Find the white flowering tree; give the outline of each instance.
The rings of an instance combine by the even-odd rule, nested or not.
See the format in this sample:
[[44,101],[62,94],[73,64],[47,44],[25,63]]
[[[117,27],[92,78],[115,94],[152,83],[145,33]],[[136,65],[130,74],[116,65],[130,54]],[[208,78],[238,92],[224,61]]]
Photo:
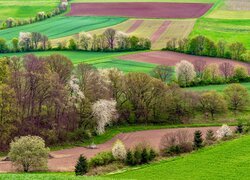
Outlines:
[[217,138],[220,139],[225,137],[232,136],[233,132],[232,131],[228,125],[224,124],[223,126],[222,124],[222,127],[216,131],[217,135]]
[[129,43],[128,34],[125,33],[121,31],[117,31],[116,35],[115,36],[116,43],[118,47],[118,49],[124,49],[128,48]]
[[117,160],[125,160],[126,158],[127,151],[126,150],[125,146],[122,141],[118,140],[117,140],[113,146],[112,149],[112,153],[113,157]]
[[38,12],[37,14],[37,18],[38,20],[42,20],[45,19],[46,14],[44,13],[46,12]]
[[84,32],[80,32],[79,35],[78,44],[80,48],[84,50],[88,50],[89,48],[90,46],[91,48],[91,43],[93,38],[91,34]]
[[176,74],[179,84],[183,86],[186,86],[190,84],[190,82],[192,82],[196,75],[195,69],[193,64],[185,60],[183,60],[179,63],[177,63],[176,68]]
[[97,101],[92,105],[92,113],[97,122],[97,126],[96,129],[98,134],[103,134],[105,131],[105,126],[109,124],[111,124],[112,120],[114,120],[117,118],[116,101],[112,100],[109,100],[101,99]]
[[69,86],[71,90],[71,96],[72,94],[71,99],[72,103],[74,103],[85,98],[84,94],[81,90],[79,86],[79,80],[74,76],[72,76],[69,82]]
[[29,32],[20,32],[19,37],[19,43],[20,47],[24,49],[25,50],[29,50],[31,47],[32,38],[32,34]]

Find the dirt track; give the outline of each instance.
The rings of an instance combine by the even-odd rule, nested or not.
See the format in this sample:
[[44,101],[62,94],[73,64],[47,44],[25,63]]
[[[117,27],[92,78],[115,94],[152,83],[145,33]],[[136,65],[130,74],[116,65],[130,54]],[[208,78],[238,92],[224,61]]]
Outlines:
[[[133,147],[141,142],[146,142],[156,149],[158,149],[161,138],[163,136],[167,133],[170,133],[180,131],[187,131],[189,136],[190,141],[192,141],[194,131],[199,129],[205,134],[208,129],[213,129],[211,130],[215,131],[219,128],[217,127],[203,127],[199,128],[178,128],[168,129],[154,130],[140,131],[129,133],[123,133],[118,135],[109,141],[105,143],[98,145],[98,149],[90,150],[92,149],[87,149],[83,147],[79,147],[68,149],[51,152],[51,155],[55,158],[49,159],[48,166],[50,171],[73,171],[76,162],[81,153],[89,158],[95,155],[100,152],[111,150],[113,143],[118,139],[122,140],[125,144],[127,148]],[[13,167],[12,167],[10,162],[0,161],[0,172],[7,172],[14,171]]]
[[118,2],[120,3],[72,3],[70,13],[67,15],[72,16],[121,16],[125,17],[148,18],[197,18],[203,15],[211,8],[213,4],[199,3],[172,3],[150,2],[142,2],[124,3]]
[[146,52],[128,55],[123,56],[119,57],[120,59],[125,60],[132,60],[136,61],[143,62],[158,64],[165,65],[174,66],[182,60],[186,60],[192,63],[193,63],[198,60],[202,61],[206,61],[207,64],[215,63],[216,64],[220,64],[225,62],[229,62],[235,65],[241,65],[250,68],[250,63],[246,63],[232,60],[220,58],[214,58],[201,56],[197,56],[180,53],[169,51],[154,51],[150,52]]

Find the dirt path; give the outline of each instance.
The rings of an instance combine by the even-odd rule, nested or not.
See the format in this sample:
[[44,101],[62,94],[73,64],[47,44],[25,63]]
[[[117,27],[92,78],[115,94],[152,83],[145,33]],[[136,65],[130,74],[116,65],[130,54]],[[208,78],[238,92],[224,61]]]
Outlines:
[[[89,158],[94,156],[100,152],[111,150],[113,143],[118,139],[124,142],[127,148],[131,148],[139,143],[144,142],[148,143],[156,149],[159,149],[160,140],[165,134],[180,131],[187,131],[190,141],[192,141],[195,130],[201,130],[205,134],[208,129],[213,129],[211,130],[215,131],[219,128],[217,127],[202,127],[198,128],[180,128],[166,129],[154,130],[140,131],[128,133],[123,133],[119,134],[112,139],[102,144],[98,145],[98,149],[89,149],[82,147],[78,147],[56,151],[49,153],[55,158],[49,159],[48,166],[50,171],[73,171],[77,160],[81,153],[82,154]],[[0,161],[0,172],[9,172],[14,171],[14,169],[9,161]]]

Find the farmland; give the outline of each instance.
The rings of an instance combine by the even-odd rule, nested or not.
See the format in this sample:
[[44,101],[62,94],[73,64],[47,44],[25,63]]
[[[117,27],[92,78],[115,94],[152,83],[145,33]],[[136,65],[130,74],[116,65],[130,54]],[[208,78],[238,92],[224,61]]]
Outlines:
[[163,179],[165,176],[169,179],[221,179],[227,177],[227,179],[243,179],[247,177],[249,172],[250,168],[247,162],[250,160],[250,146],[247,144],[250,140],[250,136],[246,136],[241,138],[212,147],[206,148],[202,150],[186,156],[174,158],[164,161],[150,165],[137,169],[132,169],[121,173],[113,174],[104,177],[108,177],[116,179],[131,179],[135,177],[138,179]]
[[[46,52],[38,52],[32,53],[39,56],[45,56],[53,54],[59,54],[63,55],[67,57],[75,64],[81,63],[81,62],[90,64],[98,68],[109,68],[114,67],[119,69],[125,72],[141,72],[150,73],[152,69],[156,66],[155,64],[147,63],[132,61],[127,61],[121,60],[117,57],[128,53],[110,53],[90,52],[85,52],[59,51],[50,51]],[[6,56],[10,57],[15,56],[22,56],[30,53],[10,53],[6,54],[0,54],[0,57]]]
[[20,18],[24,18],[24,19],[36,16],[37,12],[44,11],[48,12],[51,11],[57,7],[60,1],[61,0],[38,0],[34,1],[24,0],[1,0],[0,3],[0,10],[1,8],[0,15],[0,21],[3,20],[4,20],[10,17],[19,19]]
[[124,18],[108,17],[75,17],[59,16],[40,22],[36,23],[18,27],[8,29],[0,31],[0,37],[7,39],[5,40],[10,40],[15,37],[18,37],[20,32],[38,32],[42,33],[46,35],[51,39],[72,35],[82,31],[87,31],[94,30],[96,29],[114,25],[122,22],[128,19]]

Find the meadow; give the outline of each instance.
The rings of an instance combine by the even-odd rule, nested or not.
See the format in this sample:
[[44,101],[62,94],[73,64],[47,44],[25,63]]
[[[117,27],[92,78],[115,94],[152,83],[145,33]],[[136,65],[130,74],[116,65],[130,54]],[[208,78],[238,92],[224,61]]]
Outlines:
[[21,26],[0,31],[0,37],[5,39],[9,41],[13,38],[18,38],[20,32],[39,32],[46,35],[51,39],[58,38],[71,35],[78,33],[82,31],[88,31],[97,29],[114,25],[122,22],[127,20],[127,18],[107,17],[76,17],[62,16],[58,16],[47,20],[27,25],[23,26]]
[[191,154],[169,159],[161,162],[144,166],[140,168],[129,169],[124,172],[109,175],[105,176],[110,178],[117,179],[132,179],[136,177],[136,179],[165,179],[163,178],[172,179],[224,179],[222,178],[231,179],[243,179],[249,176],[250,167],[248,162],[250,161],[250,145],[249,147],[250,136],[246,136],[227,142],[225,142],[214,146],[205,148]]
[[27,0],[1,0],[0,3],[0,10],[1,8],[0,15],[0,22],[10,17],[19,19],[24,18],[28,18],[36,16],[37,12],[43,11],[47,12],[51,11],[57,7],[60,1],[61,0],[37,0],[33,1]]
[[[82,62],[90,64],[98,68],[110,68],[114,67],[119,69],[125,72],[139,72],[150,73],[152,69],[156,66],[155,64],[132,61],[122,60],[116,57],[130,53],[128,52],[124,53],[108,52],[94,52],[74,51],[47,51],[45,52],[32,52],[32,54],[34,54],[38,56],[45,56],[53,54],[60,54],[65,56],[69,58],[72,62],[75,65]],[[0,54],[0,57],[9,56],[7,57],[18,56],[22,56],[26,54],[30,54],[31,52],[27,53],[16,53]]]

